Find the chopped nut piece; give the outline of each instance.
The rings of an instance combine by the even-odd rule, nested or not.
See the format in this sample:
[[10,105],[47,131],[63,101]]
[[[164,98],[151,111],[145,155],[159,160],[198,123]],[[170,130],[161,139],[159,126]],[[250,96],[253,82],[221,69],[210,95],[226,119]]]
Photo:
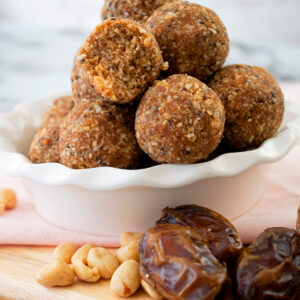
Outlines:
[[217,30],[211,28],[207,28],[214,34],[217,34],[218,33]]

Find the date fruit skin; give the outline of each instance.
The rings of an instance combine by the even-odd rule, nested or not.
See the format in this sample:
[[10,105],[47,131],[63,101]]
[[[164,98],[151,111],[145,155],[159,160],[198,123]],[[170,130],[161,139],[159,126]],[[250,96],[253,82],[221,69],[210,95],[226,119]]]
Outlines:
[[217,260],[211,252],[206,241],[197,233],[186,227],[174,224],[159,224],[147,230],[143,236],[140,243],[140,252],[141,274],[143,279],[162,295],[165,299],[176,300],[213,300],[220,291],[228,279],[227,268]]
[[271,299],[284,300],[299,300],[300,290],[300,236],[296,231],[291,229],[278,227],[274,227],[266,230],[247,248],[243,252],[238,260],[235,271],[234,278],[236,290],[236,299],[241,300],[255,299],[256,300],[267,300]]
[[163,211],[163,215],[157,222],[157,224],[162,224],[167,223],[176,224],[188,227],[195,231],[206,239],[209,245],[211,251],[218,260],[222,262],[226,262],[228,266],[232,266],[236,261],[242,252],[243,246],[239,235],[232,223],[220,214],[207,208],[194,205],[185,205],[174,208],[167,207]]
[[234,300],[232,290],[232,282],[231,278],[228,278],[227,282],[224,284],[223,288],[220,293],[216,296],[215,300]]

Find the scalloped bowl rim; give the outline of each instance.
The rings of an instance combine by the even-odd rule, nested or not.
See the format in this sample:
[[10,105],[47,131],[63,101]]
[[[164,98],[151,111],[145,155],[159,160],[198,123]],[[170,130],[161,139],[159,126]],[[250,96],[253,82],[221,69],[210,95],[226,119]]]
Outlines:
[[[18,152],[12,138],[14,131],[20,133],[22,128],[18,127],[18,123],[27,119],[24,117],[30,114],[37,108],[41,111],[45,110],[55,98],[67,95],[67,93],[59,93],[39,100],[24,102],[18,105],[9,113],[0,115],[0,170],[7,175],[15,177],[22,177],[42,185],[51,186],[75,185],[85,189],[97,191],[107,191],[138,186],[160,188],[173,188],[185,186],[206,179],[211,178],[230,177],[235,176],[259,164],[274,162],[279,160],[283,157],[296,145],[300,143],[300,110],[298,105],[292,101],[286,101],[285,115],[283,123],[277,134],[273,137],[267,140],[258,148],[254,150],[241,152],[223,154],[210,161],[192,164],[180,165],[163,164],[144,169],[134,170],[127,170],[110,167],[99,167],[91,169],[71,169],[61,164],[56,163],[36,164],[31,163],[27,157],[23,154]],[[37,117],[41,118],[41,114]]]

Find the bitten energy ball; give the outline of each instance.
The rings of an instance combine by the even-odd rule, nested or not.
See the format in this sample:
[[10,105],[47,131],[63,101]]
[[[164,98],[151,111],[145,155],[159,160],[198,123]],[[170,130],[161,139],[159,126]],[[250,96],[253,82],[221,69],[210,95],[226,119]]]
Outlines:
[[29,154],[30,160],[34,163],[39,163],[60,162],[59,141],[59,127],[62,122],[72,109],[74,105],[73,97],[69,96],[56,99],[53,104],[50,108],[45,114],[42,121],[41,125],[38,131],[34,137],[30,147]]
[[148,90],[143,97],[138,107],[135,125],[137,140],[142,149],[154,160],[161,163],[192,163],[206,158],[217,146],[221,139],[224,127],[225,115],[221,101],[218,97],[212,90],[195,78],[185,75],[173,75],[168,78],[159,82]]
[[104,102],[100,99],[93,101],[83,100],[78,104],[74,108],[61,127],[60,136],[60,150],[62,163],[71,168],[79,169],[86,168],[92,168],[100,166],[108,166],[122,168],[132,168],[138,165],[141,153],[136,140],[134,132],[134,111],[131,107],[125,106],[121,106]]
[[104,97],[111,101],[121,103],[130,102],[140,97],[147,87],[155,81],[161,70],[166,68],[167,66],[163,61],[160,49],[153,35],[145,30],[141,25],[134,21],[127,19],[110,19],[97,26],[77,53],[75,60],[71,78],[72,82],[73,94],[77,101],[84,98],[91,99],[99,97]]
[[224,132],[224,141],[232,150],[239,150],[256,147],[276,133],[280,126],[283,118],[284,110],[284,96],[278,84],[268,71],[263,68],[237,64],[225,67],[215,74],[210,80],[208,84],[218,95],[224,104],[226,113],[226,122]]
[[146,21],[149,16],[159,7],[166,3],[175,1],[177,0],[106,0],[102,10],[102,20],[115,17],[128,18],[142,23]]
[[226,29],[222,22],[214,11],[199,5],[186,2],[178,2],[168,3],[157,9],[147,21],[146,28],[153,33],[162,51],[164,59],[169,63],[168,74],[183,73],[196,77],[200,80],[204,80],[212,74],[222,67],[229,52],[229,41]]

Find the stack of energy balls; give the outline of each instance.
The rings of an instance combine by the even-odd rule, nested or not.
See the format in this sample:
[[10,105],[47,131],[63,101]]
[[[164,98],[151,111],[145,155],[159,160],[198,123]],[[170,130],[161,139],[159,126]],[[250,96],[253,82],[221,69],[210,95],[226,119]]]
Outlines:
[[279,86],[273,77],[264,69],[240,64],[222,67],[228,55],[230,46],[226,28],[215,12],[203,6],[178,0],[106,0],[102,13],[104,21],[94,29],[77,53],[71,75],[73,96],[56,100],[50,111],[53,120],[49,123],[46,117],[32,143],[29,156],[34,163],[59,162],[71,168],[92,168],[102,166],[110,166],[120,168],[140,168],[147,157],[158,163],[188,164],[202,161],[212,157],[220,142],[231,151],[237,151],[253,149],[276,133],[282,121],[284,110],[284,97]]

